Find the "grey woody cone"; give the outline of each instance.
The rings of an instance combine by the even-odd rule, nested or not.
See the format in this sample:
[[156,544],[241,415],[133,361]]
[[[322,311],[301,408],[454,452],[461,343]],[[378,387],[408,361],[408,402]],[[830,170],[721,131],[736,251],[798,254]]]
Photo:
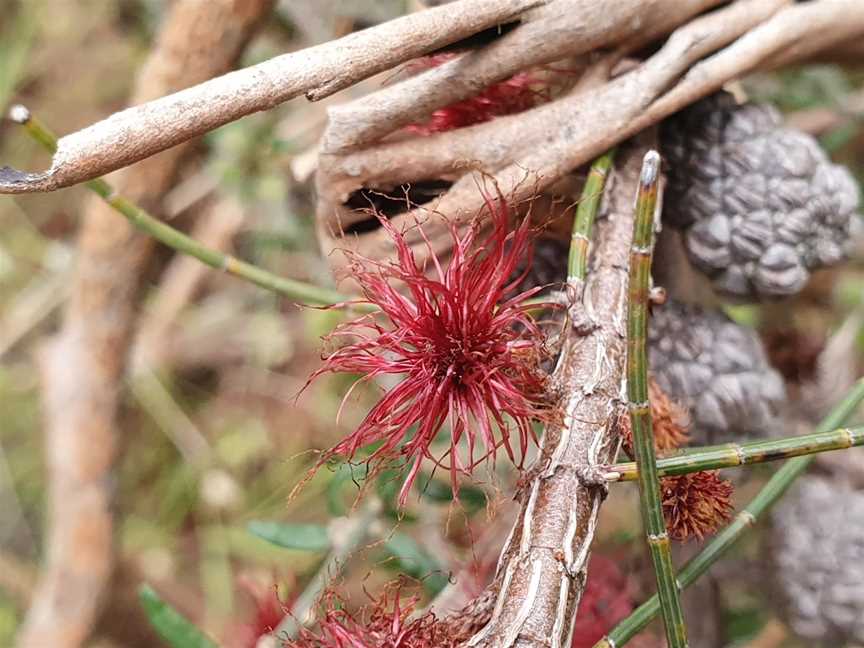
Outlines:
[[777,298],[800,292],[813,270],[836,263],[844,258],[853,233],[860,225],[855,214],[859,199],[857,184],[846,169],[832,163],[813,137],[783,126],[780,114],[774,107],[750,104],[738,105],[729,93],[719,93],[691,106],[664,123],[662,132],[663,150],[667,163],[668,185],[664,200],[663,222],[685,231],[685,245],[692,264],[710,277],[717,292],[743,299]]
[[667,395],[689,409],[692,420],[691,445],[719,443],[741,438],[769,435],[778,425],[778,414],[785,400],[785,388],[780,374],[769,365],[759,339],[755,332],[732,321],[721,312],[672,301],[654,309],[649,326],[649,367],[657,382]]
[[843,478],[808,475],[799,479],[792,489],[780,502],[772,514],[771,553],[774,563],[772,570],[780,596],[784,615],[789,626],[796,634],[808,641],[807,645],[839,646],[864,644],[864,533],[864,491],[855,488]]

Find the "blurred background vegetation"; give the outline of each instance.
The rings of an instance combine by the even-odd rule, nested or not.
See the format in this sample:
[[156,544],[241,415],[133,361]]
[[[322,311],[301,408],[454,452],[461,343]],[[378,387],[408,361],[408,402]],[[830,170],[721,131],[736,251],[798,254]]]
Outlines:
[[[124,387],[122,461],[116,480],[120,573],[112,586],[111,604],[93,646],[158,646],[134,598],[139,584],[146,581],[214,636],[243,646],[238,624],[251,621],[257,605],[251,590],[269,596],[275,583],[287,601],[297,594],[320,566],[329,544],[319,536],[337,519],[351,513],[364,470],[347,466],[324,469],[291,501],[287,496],[316,459],[311,450],[328,448],[357,425],[375,392],[357,394],[336,424],[336,412],[350,379],[324,378],[296,397],[321,356],[320,337],[338,323],[339,314],[297,307],[235,279],[208,271],[175,318],[160,322],[157,305],[174,258],[162,248],[147,277],[148,297],[139,322],[156,330],[156,369],[133,362]],[[74,234],[86,189],[80,187],[49,194],[0,197],[0,646],[10,646],[26,609],[43,551],[46,471],[41,434],[39,377],[35,359],[45,338],[57,329],[75,253]],[[179,184],[162,199],[176,226],[188,230],[202,211],[225,209],[236,216],[228,230],[236,254],[282,274],[327,285],[332,281],[315,239],[311,174],[315,143],[323,127],[326,106],[381,84],[379,77],[319,104],[297,101],[219,129],[200,140]],[[76,130],[124,107],[134,76],[147,54],[166,5],[159,0],[0,0],[0,108],[21,101],[60,133]],[[494,478],[480,474],[481,484],[465,491],[461,508],[450,507],[449,485],[437,475],[410,504],[402,520],[391,511],[398,481],[384,474],[373,487],[386,510],[364,547],[350,558],[343,581],[354,601],[364,602],[364,589],[375,593],[398,571],[412,575],[427,596],[445,587],[449,573],[474,562],[482,573],[497,556],[498,546],[478,556],[471,545],[514,508],[508,495],[518,476],[501,463]],[[864,180],[864,110],[862,75],[837,66],[819,65],[749,80],[745,87],[752,98],[774,102],[799,121],[824,119],[815,128],[830,154]],[[807,349],[818,349],[850,312],[863,306],[864,254],[839,269],[818,273],[805,293],[782,307],[741,307],[729,309],[736,319],[775,333],[781,321],[786,341],[776,346],[787,378],[812,370]],[[296,2],[281,0],[248,49],[243,64],[250,64],[408,11],[404,2]],[[759,544],[752,537],[717,572],[726,635],[731,645],[797,645],[780,630],[755,568],[751,578],[722,579],[722,574],[760,563]],[[604,509],[598,547],[628,567],[635,600],[647,579],[633,487],[616,487]],[[49,158],[12,123],[0,123],[0,162],[19,168],[44,169]],[[311,525],[293,529],[291,548],[278,548],[256,536],[273,532],[259,520]],[[760,469],[736,493],[742,503],[760,482]],[[860,369],[863,334],[852,362]]]

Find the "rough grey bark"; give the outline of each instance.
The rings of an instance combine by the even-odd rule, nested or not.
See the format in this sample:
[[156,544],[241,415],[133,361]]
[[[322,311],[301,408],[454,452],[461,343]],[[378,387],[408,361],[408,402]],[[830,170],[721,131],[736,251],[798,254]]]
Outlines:
[[626,346],[627,269],[633,218],[632,209],[642,158],[648,147],[632,146],[621,152],[609,191],[607,216],[598,223],[597,242],[587,283],[573,308],[572,319],[580,325],[568,328],[553,379],[561,396],[562,424],[547,426],[540,455],[529,471],[519,494],[523,507],[499,561],[496,579],[498,591],[489,622],[465,645],[491,648],[569,646],[575,612],[585,586],[590,548],[604,491],[586,479],[592,467],[613,459],[618,447],[613,414],[620,408]]

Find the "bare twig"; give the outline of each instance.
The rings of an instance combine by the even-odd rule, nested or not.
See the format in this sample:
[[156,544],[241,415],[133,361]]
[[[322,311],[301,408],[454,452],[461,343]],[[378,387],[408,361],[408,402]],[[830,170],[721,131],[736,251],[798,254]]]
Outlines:
[[[158,292],[140,322],[133,352],[133,372],[135,367],[147,367],[160,368],[163,364],[166,341],[184,308],[189,304],[208,275],[208,269],[192,257],[184,255],[177,255],[163,273]],[[242,225],[244,218],[241,206],[228,197],[213,201],[199,218],[192,233],[192,238],[208,248],[222,251],[230,248],[231,241]]]
[[[40,358],[44,385],[44,413],[49,484],[47,561],[17,643],[23,648],[63,648],[80,646],[90,632],[113,566],[112,473],[119,434],[114,422],[138,283],[152,244],[96,197],[88,204],[79,240],[78,266],[71,280],[71,291],[61,332],[44,348]],[[138,79],[132,103],[140,103],[224,72],[231,68],[259,19],[269,7],[269,0],[221,0],[203,3],[197,0],[182,0],[174,4],[150,56]],[[149,199],[150,207],[171,184],[184,151],[181,147],[120,174],[114,179],[117,187],[133,200]]]
[[[97,178],[84,183],[90,189],[133,226],[160,242],[211,267],[241,278],[251,283],[298,301],[322,305],[328,305],[350,299],[330,289],[276,275],[260,267],[241,260],[216,248],[209,246],[160,220],[129,198],[118,193],[115,188],[102,178]],[[56,150],[57,140],[55,135],[23,106],[15,105],[10,112],[13,120],[25,126],[29,133],[49,150]]]
[[572,624],[587,576],[587,561],[604,490],[591,482],[591,471],[615,454],[618,442],[613,430],[613,413],[619,409],[624,369],[628,255],[632,233],[632,199],[636,191],[643,150],[630,147],[619,152],[620,166],[611,180],[608,217],[598,223],[598,244],[581,302],[576,306],[585,312],[579,321],[589,320],[590,325],[568,329],[554,378],[563,396],[563,424],[547,426],[540,457],[530,471],[522,492],[522,510],[498,566],[499,589],[490,622],[465,645],[491,648],[569,646]]
[[[460,0],[450,5],[402,17],[318,46],[279,56],[254,66],[222,76],[178,92],[178,87],[164,89],[158,96],[172,90],[176,93],[157,100],[150,96],[138,98],[146,102],[113,115],[107,119],[61,139],[49,170],[42,173],[25,173],[6,167],[0,169],[0,193],[23,193],[54,190],[94,178],[141,160],[252,113],[272,108],[303,93],[312,101],[324,98],[365,78],[487,28],[517,19],[521,12],[543,4],[549,0]],[[225,51],[225,45],[215,43],[211,50]],[[236,2],[236,12],[243,11],[243,2]],[[179,87],[202,81],[189,79]],[[190,44],[195,40],[191,34],[186,34]]]
[[529,67],[584,53],[611,44],[621,43],[637,37],[641,40],[652,39],[670,31],[700,12],[718,4],[718,0],[655,0],[609,3],[599,16],[595,0],[553,0],[547,4],[523,15],[519,26],[486,48],[466,55],[345,105],[338,105],[328,109],[329,125],[322,143],[322,152],[332,154],[367,145],[393,131],[423,118],[437,108],[470,97],[483,88]]

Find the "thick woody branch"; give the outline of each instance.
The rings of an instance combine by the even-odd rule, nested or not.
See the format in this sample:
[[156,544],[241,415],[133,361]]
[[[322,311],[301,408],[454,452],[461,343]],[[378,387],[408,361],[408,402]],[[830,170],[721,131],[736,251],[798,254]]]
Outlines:
[[0,193],[24,193],[55,190],[91,179],[143,159],[252,113],[270,109],[303,93],[311,100],[321,99],[377,73],[498,24],[516,20],[523,11],[544,4],[547,0],[459,0],[449,5],[402,17],[321,45],[279,56],[251,67],[225,75],[161,98],[125,110],[80,131],[61,138],[50,169],[42,173],[26,173],[6,167],[0,168]]
[[620,153],[621,163],[610,188],[608,217],[598,223],[598,244],[587,282],[578,305],[580,326],[569,328],[553,379],[562,394],[563,423],[547,426],[540,456],[531,470],[522,492],[522,510],[502,553],[497,576],[500,586],[489,623],[465,645],[491,648],[569,646],[572,621],[586,582],[588,556],[604,491],[589,478],[605,458],[615,456],[618,442],[612,426],[620,404],[626,349],[625,315],[627,296],[627,268],[632,229],[632,200],[635,195],[644,148],[629,147]]
[[[501,191],[515,202],[524,201],[576,168],[690,102],[721,87],[731,76],[697,76],[708,80],[696,90],[686,89],[687,100],[676,89],[679,78],[690,79],[689,72],[700,60],[732,42],[778,12],[787,0],[740,0],[730,6],[700,17],[674,32],[662,49],[638,68],[595,88],[579,92],[521,114],[500,118],[481,125],[433,136],[400,140],[340,156],[322,156],[317,181],[319,190],[318,217],[323,239],[327,242],[328,234],[366,216],[342,207],[350,193],[364,186],[396,185],[429,178],[456,177],[456,182],[434,205],[435,210],[451,218],[475,214],[482,206],[473,175],[464,171],[477,167],[494,174]],[[368,256],[385,257],[390,246],[383,229],[356,239],[348,237],[334,241],[332,247],[353,246]],[[408,212],[394,219],[408,218],[408,222],[427,215]],[[425,229],[434,241],[436,230],[432,227]],[[445,238],[446,228],[441,227],[441,238]]]
[[332,154],[367,145],[400,128],[422,119],[438,108],[473,96],[489,85],[530,67],[585,53],[609,45],[636,40],[646,42],[661,36],[703,11],[719,4],[719,0],[655,0],[608,3],[600,13],[594,0],[553,0],[546,5],[525,13],[517,27],[487,47],[470,53],[350,103],[331,107],[328,112],[329,124],[321,146],[323,152]]
[[[793,55],[783,57],[783,64],[804,60],[820,48],[847,41],[852,34],[864,35],[864,14],[855,0],[825,0],[789,6],[787,0],[741,0],[729,6],[694,20],[677,30],[658,53],[634,70],[597,88],[577,93],[519,115],[499,118],[490,123],[430,137],[404,139],[339,156],[321,158],[334,199],[344,197],[364,183],[374,187],[376,182],[399,183],[450,175],[461,176],[466,168],[480,168],[497,174],[503,168],[514,184],[525,178],[526,171],[539,176],[541,183],[554,181],[562,172],[588,162],[608,148],[734,80],[764,66],[775,66],[775,56],[794,46]],[[472,193],[471,179],[462,183],[465,195]],[[811,29],[816,36],[810,45]]]

